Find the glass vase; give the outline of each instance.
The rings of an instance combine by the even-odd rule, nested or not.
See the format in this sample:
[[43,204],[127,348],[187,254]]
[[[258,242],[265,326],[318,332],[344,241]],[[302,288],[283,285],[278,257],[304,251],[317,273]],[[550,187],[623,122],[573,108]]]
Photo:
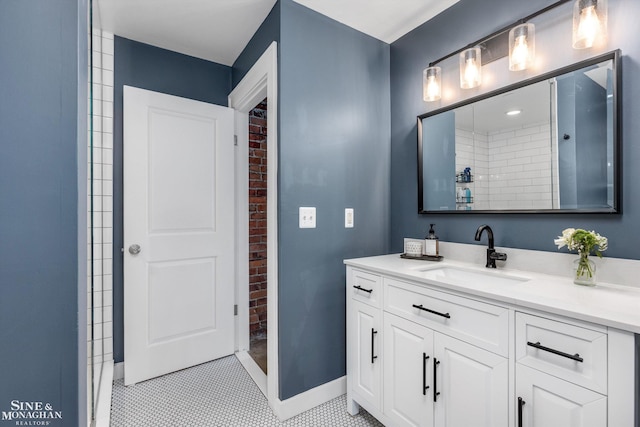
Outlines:
[[578,259],[574,260],[573,264],[574,280],[573,280],[575,284],[587,286],[596,286],[596,266],[593,261],[589,260],[588,256],[581,255]]

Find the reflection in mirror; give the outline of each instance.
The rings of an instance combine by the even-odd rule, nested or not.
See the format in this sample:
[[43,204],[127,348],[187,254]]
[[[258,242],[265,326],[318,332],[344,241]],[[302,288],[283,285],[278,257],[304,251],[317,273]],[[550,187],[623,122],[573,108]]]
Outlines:
[[513,88],[508,88],[419,117],[419,208],[421,213],[431,212],[546,211],[617,212],[617,138],[616,79],[618,51],[530,80]]

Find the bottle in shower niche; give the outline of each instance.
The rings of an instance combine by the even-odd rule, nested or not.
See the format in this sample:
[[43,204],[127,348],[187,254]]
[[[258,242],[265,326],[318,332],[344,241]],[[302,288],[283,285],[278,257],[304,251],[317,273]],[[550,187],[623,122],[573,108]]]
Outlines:
[[464,170],[464,182],[470,182],[472,181],[471,176],[471,169],[470,167],[466,167]]
[[435,232],[433,228],[435,224],[430,224],[430,228],[426,237],[425,238],[425,255],[430,256],[439,256],[439,242],[438,238],[435,234]]

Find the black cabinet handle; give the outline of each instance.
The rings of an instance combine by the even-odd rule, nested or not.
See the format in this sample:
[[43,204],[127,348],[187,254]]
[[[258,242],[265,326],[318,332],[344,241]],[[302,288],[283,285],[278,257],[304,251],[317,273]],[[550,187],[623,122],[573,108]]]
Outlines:
[[426,367],[429,356],[426,355],[426,353],[423,353],[423,395],[426,395],[426,391],[430,388],[429,387],[426,383],[427,383],[426,374]]
[[357,285],[354,285],[353,288],[369,293],[370,293],[374,290],[372,289],[366,289],[361,287]]
[[422,304],[418,305],[413,304],[413,307],[433,314],[447,318],[449,318],[451,317],[449,313],[442,313],[425,308]]
[[523,413],[523,407],[526,402],[521,398],[523,397],[518,397],[518,414],[517,412],[518,422],[517,427],[523,427],[523,421],[522,423]]
[[577,353],[574,355],[569,354],[564,352],[547,347],[541,345],[540,342],[533,343],[531,342],[527,342],[527,345],[535,348],[555,354],[563,357],[571,359],[578,362],[582,362],[585,360]]
[[374,337],[378,332],[379,331],[375,331],[373,327],[371,330],[371,363],[373,364],[375,360],[378,356],[374,355]]
[[437,402],[437,396],[441,394],[437,390],[437,365],[441,364],[440,363],[435,357],[434,359],[434,365],[433,363],[434,369],[433,368],[434,391],[433,396],[434,402]]

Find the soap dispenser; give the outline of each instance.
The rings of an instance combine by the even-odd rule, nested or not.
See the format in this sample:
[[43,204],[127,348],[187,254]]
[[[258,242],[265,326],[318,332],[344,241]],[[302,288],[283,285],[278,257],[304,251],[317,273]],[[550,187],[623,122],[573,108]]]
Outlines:
[[435,234],[435,232],[433,228],[435,224],[430,224],[430,228],[428,234],[425,238],[425,254],[428,256],[439,256],[439,243],[438,238]]

